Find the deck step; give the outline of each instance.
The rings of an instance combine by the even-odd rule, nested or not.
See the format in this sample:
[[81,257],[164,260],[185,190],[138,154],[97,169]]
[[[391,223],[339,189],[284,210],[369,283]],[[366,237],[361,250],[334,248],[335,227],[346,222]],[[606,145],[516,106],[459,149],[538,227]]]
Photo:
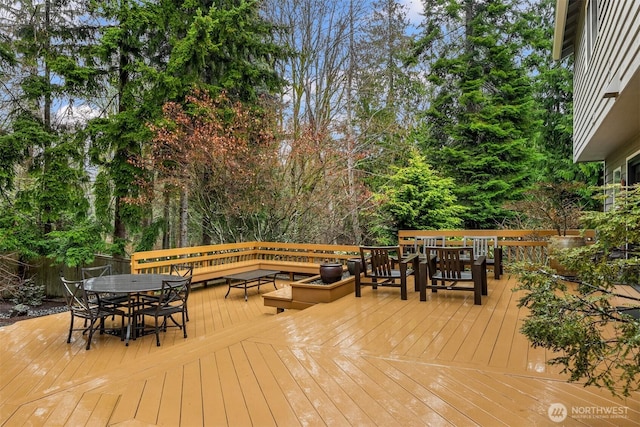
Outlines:
[[286,286],[280,289],[263,294],[264,305],[270,307],[276,307],[279,314],[286,309],[292,309],[301,310],[316,305],[312,302],[294,301],[292,295],[292,290],[290,286]]

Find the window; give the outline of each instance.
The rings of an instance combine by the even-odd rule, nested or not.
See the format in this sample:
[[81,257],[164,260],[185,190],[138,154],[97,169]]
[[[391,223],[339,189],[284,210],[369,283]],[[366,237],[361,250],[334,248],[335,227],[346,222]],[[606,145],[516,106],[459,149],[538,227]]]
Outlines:
[[607,198],[606,205],[606,211],[612,206],[616,205],[616,199],[620,191],[619,184],[621,184],[622,176],[622,167],[618,167],[613,171],[612,176],[611,182],[608,183],[611,189],[607,191],[609,197]]
[[627,181],[626,184],[628,185],[632,185],[640,183],[640,154],[639,154],[629,160],[628,163]]

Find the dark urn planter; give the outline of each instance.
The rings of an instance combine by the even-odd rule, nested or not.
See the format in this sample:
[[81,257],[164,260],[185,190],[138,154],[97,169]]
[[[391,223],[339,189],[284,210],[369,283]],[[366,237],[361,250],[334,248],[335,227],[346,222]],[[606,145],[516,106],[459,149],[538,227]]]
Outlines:
[[327,284],[334,283],[338,281],[342,278],[342,274],[343,270],[342,264],[336,263],[325,263],[320,265],[320,275],[323,282]]
[[360,264],[360,270],[362,273],[362,268],[361,259],[359,258],[351,258],[347,260],[347,265],[348,271],[351,276],[355,276],[355,265],[356,263]]

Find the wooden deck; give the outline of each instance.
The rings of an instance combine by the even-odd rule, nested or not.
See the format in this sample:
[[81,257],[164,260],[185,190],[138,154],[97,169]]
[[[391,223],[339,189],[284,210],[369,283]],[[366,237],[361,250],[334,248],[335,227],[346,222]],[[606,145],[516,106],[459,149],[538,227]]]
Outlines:
[[[161,336],[162,346],[157,348],[153,336],[140,338],[126,347],[116,336],[96,336],[89,351],[84,351],[85,337],[75,333],[72,344],[66,344],[68,313],[37,318],[0,329],[0,424],[4,426],[112,425],[125,426],[251,426],[344,426],[482,425],[486,426],[605,425],[617,426],[640,425],[640,393],[625,400],[612,398],[607,391],[566,383],[557,370],[544,364],[550,355],[543,350],[531,348],[518,329],[524,313],[516,304],[518,295],[513,293],[514,280],[505,275],[501,281],[489,280],[489,294],[480,306],[474,306],[472,292],[439,292],[421,303],[411,284],[408,301],[400,301],[398,288],[364,289],[362,298],[347,296],[335,302],[277,314],[274,307],[264,307],[256,289],[251,289],[247,303],[242,292],[234,289],[225,301],[226,286],[216,286],[193,291],[189,304],[188,339],[174,329]],[[553,404],[564,404],[568,418],[556,425],[547,414]]]

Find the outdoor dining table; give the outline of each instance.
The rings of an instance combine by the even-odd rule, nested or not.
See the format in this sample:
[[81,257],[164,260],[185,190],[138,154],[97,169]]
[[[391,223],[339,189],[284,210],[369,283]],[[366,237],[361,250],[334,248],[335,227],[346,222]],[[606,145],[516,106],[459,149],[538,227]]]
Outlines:
[[91,278],[86,280],[84,286],[87,291],[95,293],[125,294],[129,294],[127,329],[125,344],[128,346],[131,335],[131,329],[132,319],[135,319],[135,310],[137,305],[136,301],[139,294],[147,292],[158,291],[162,289],[163,281],[176,279],[176,275],[158,274],[116,274]]

